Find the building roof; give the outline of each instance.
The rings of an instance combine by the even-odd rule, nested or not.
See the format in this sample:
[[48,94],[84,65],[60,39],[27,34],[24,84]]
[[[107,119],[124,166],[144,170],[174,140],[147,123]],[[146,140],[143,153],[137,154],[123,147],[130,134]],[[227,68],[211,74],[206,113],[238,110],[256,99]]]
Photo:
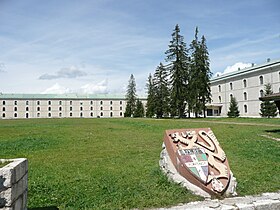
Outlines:
[[216,82],[227,79],[233,78],[237,76],[245,75],[251,73],[264,70],[268,68],[273,68],[271,67],[279,66],[280,69],[280,60],[274,60],[269,62],[257,65],[252,65],[252,67],[245,68],[243,69],[228,73],[220,75],[220,76],[213,77],[210,81],[211,83]]
[[74,100],[89,99],[113,99],[117,99],[124,100],[125,98],[125,96],[121,95],[101,94],[73,94],[75,93],[67,94],[14,94],[12,93],[8,94],[0,93],[0,99],[19,99],[17,100],[24,99],[58,99],[56,100],[63,99],[70,99]]

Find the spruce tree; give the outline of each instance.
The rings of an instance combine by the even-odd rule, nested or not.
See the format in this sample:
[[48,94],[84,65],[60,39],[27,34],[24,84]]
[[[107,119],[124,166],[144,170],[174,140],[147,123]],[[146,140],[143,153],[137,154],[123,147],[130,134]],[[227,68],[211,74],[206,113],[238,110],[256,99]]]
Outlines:
[[155,89],[153,81],[153,78],[151,74],[149,74],[148,80],[146,85],[147,91],[147,96],[146,113],[146,117],[153,117],[155,114]]
[[206,117],[206,103],[211,101],[210,79],[212,75],[210,69],[209,54],[207,49],[206,40],[205,36],[202,36],[201,41],[198,40],[198,27],[196,27],[195,34],[195,39],[191,42],[190,47],[191,56],[190,63],[190,67],[188,85],[190,90],[192,90],[189,94],[187,101],[188,105],[188,110],[194,112],[197,118],[199,113],[203,112],[204,117]]
[[126,98],[126,109],[124,115],[126,117],[133,117],[136,106],[136,96],[137,98],[136,91],[136,84],[135,79],[132,73],[129,80],[129,83],[127,87]]
[[173,116],[178,115],[179,118],[184,117],[186,96],[188,95],[187,87],[188,69],[188,59],[186,45],[184,41],[184,37],[180,33],[180,29],[177,23],[172,34],[172,40],[170,41],[169,48],[165,53],[167,55],[166,60],[167,62],[171,62],[170,69],[171,90],[170,93],[170,101],[171,115]]
[[169,100],[170,102],[169,96],[169,92],[168,73],[164,66],[163,66],[161,62],[160,64],[157,68],[154,75],[154,80],[155,100],[155,111],[157,118],[161,118],[164,116],[168,116],[169,114]]
[[[277,116],[277,108],[276,104],[272,101],[264,101],[261,103],[260,114],[263,117],[268,117],[268,118]],[[269,83],[265,85],[265,96],[273,94],[272,88],[270,83]]]
[[141,102],[138,98],[136,102],[136,107],[133,117],[144,117],[144,107],[142,102]]
[[239,117],[238,102],[237,104],[236,98],[232,96],[230,100],[230,105],[228,113],[227,112],[228,117],[232,117],[231,118],[235,117]]

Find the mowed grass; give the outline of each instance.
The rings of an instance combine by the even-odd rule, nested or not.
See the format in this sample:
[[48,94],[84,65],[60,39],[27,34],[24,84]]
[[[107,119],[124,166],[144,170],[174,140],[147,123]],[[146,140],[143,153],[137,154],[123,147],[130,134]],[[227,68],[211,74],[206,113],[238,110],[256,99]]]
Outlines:
[[[159,169],[158,162],[165,129],[210,127],[214,132],[227,155],[231,168],[238,182],[238,195],[245,195],[257,194],[263,192],[279,191],[280,182],[280,142],[260,136],[264,134],[280,138],[280,119],[190,119],[178,120],[166,119],[162,120],[150,119],[30,119],[26,120],[0,120],[0,158],[9,158],[26,157],[29,161],[28,206],[30,210],[40,207],[57,207],[61,209],[119,209],[146,208],[170,206],[180,203],[203,199],[192,194],[178,185],[169,182]],[[230,122],[228,125],[220,122]]]

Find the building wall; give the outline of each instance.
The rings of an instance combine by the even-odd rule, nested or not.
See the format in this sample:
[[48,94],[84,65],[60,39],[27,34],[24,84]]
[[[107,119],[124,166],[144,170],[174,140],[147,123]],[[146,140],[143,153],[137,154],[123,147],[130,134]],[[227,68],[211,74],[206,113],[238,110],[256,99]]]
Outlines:
[[253,66],[250,68],[242,70],[229,74],[214,78],[211,81],[212,103],[210,104],[215,104],[221,106],[221,116],[226,116],[229,108],[231,95],[235,97],[238,103],[239,110],[240,112],[240,116],[247,117],[259,117],[260,107],[261,102],[260,102],[259,98],[265,90],[264,86],[269,83],[272,85],[272,89],[274,93],[280,92],[280,60],[275,62],[271,62],[256,66]]
[[[24,98],[24,96],[20,98],[5,98],[5,95],[2,94],[0,101],[0,117],[3,119],[31,118],[91,118],[102,117],[106,118],[115,117],[124,117],[125,107],[126,109],[126,103],[125,99],[85,99],[81,98],[69,99],[53,99],[51,98],[45,99]],[[146,104],[146,100],[143,98],[142,102],[145,107]]]

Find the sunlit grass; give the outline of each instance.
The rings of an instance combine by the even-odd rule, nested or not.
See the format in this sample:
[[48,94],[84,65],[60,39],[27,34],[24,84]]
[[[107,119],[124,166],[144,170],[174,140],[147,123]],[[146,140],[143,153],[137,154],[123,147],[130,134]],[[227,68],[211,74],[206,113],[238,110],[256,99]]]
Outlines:
[[[235,119],[228,122],[247,123],[254,123],[254,125],[222,124],[216,122],[228,121],[224,119],[200,119],[207,121],[203,122],[194,119],[188,120],[125,119],[46,119],[34,120],[0,120],[0,158],[8,158],[27,157],[29,161],[29,180],[28,203],[29,208],[56,206],[62,209],[122,209],[160,207],[174,205],[178,203],[202,199],[175,184],[169,182],[159,169],[158,161],[163,138],[164,130],[178,128],[190,128],[209,127],[213,130],[226,153],[232,170],[238,181],[238,193],[242,195],[257,194],[263,192],[279,190],[280,178],[279,142],[274,141],[260,136],[273,130],[273,135],[279,135],[280,129],[280,119],[267,120],[259,119]],[[273,126],[255,125],[259,123],[272,125]]]

